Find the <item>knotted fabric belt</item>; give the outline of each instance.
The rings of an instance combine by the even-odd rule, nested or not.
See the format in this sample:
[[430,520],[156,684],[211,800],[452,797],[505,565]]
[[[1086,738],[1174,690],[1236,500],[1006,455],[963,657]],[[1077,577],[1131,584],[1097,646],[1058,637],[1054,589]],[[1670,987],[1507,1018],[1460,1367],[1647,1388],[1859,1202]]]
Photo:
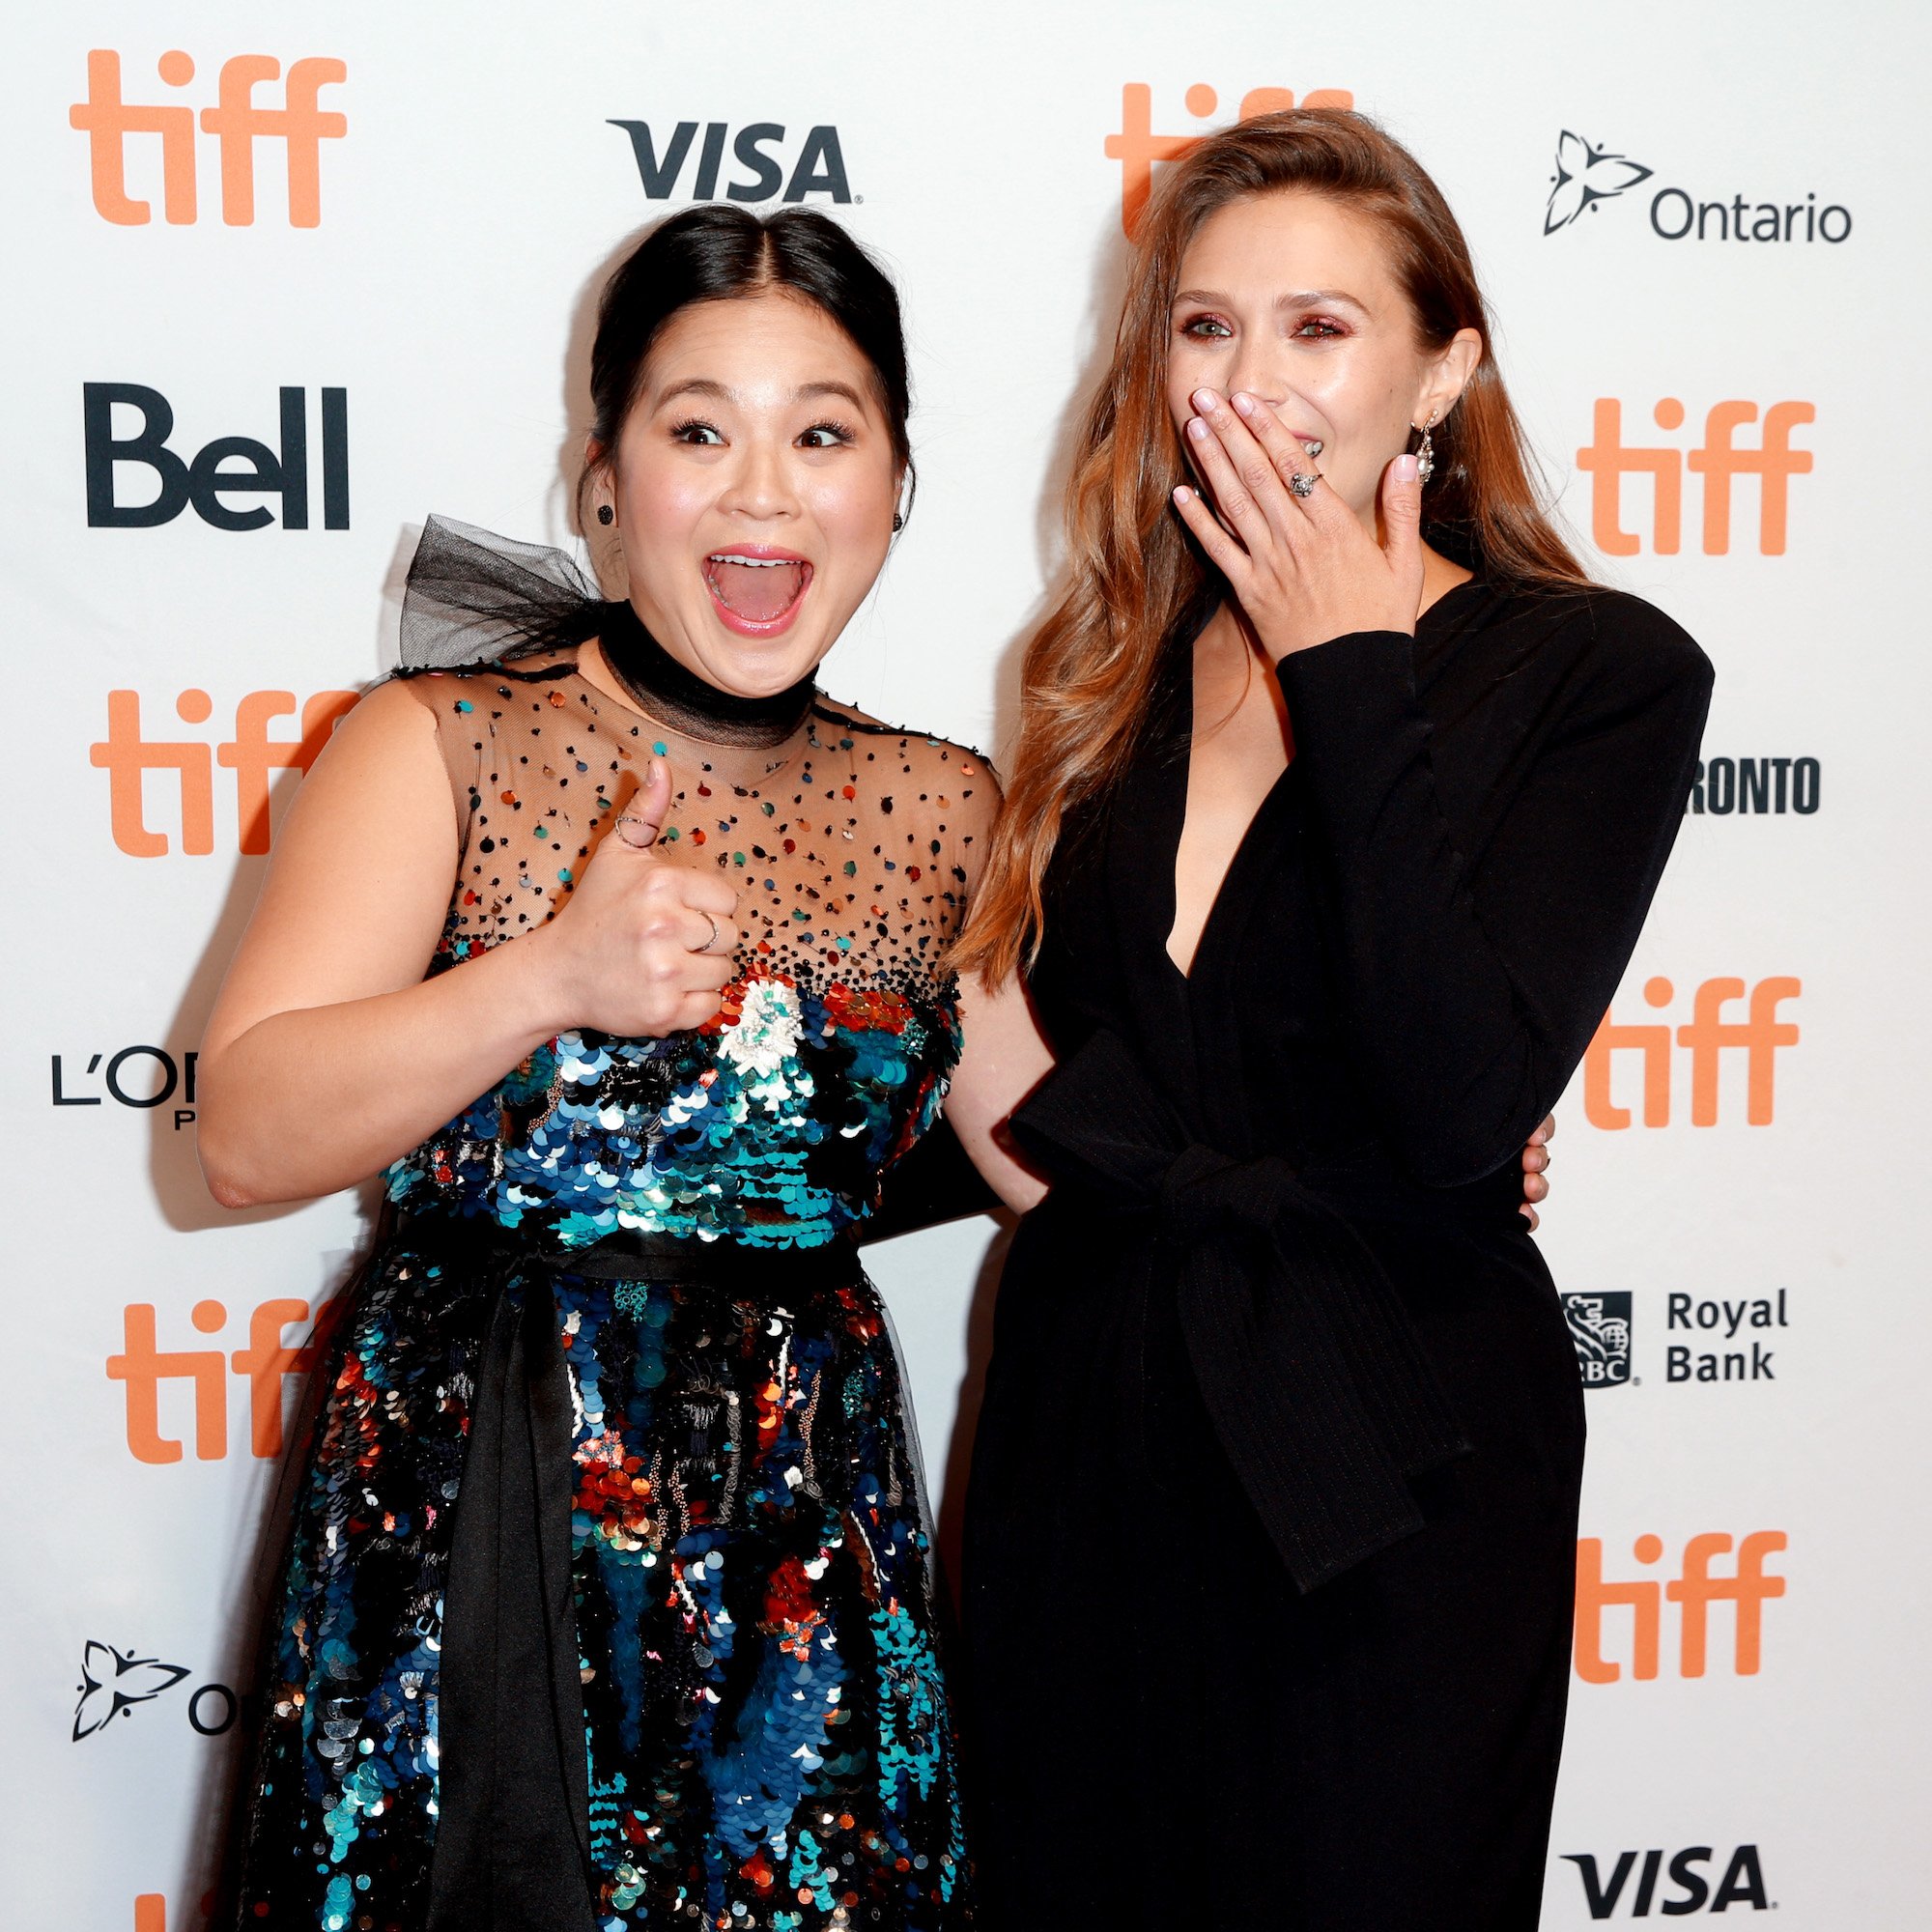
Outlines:
[[1217,1438],[1297,1587],[1305,1593],[1424,1525],[1407,1478],[1469,1449],[1389,1279],[1350,1223],[1280,1156],[1236,1160],[1194,1142],[1117,1036],[1102,1030],[1061,1065],[1012,1119],[1014,1137],[1051,1174],[1111,1202],[1154,1212],[1176,1271],[1179,1313],[1191,1363]]
[[443,1604],[438,1696],[439,1818],[432,1866],[428,1932],[595,1932],[583,1702],[572,1595],[573,1398],[560,1339],[554,1282],[573,1277],[714,1286],[730,1294],[791,1294],[856,1282],[862,1272],[849,1240],[808,1249],[767,1249],[624,1232],[582,1251],[553,1256],[503,1231],[422,1217],[401,1231],[442,1265],[472,1270],[491,1298],[482,1332]]

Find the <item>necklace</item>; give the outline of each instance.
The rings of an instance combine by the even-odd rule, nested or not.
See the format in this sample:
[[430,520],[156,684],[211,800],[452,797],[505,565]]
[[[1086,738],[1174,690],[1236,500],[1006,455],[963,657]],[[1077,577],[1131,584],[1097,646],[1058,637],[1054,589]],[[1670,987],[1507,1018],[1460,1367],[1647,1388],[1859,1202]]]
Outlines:
[[758,748],[776,747],[790,737],[804,722],[818,693],[811,673],[785,690],[764,697],[748,697],[723,691],[687,668],[650,635],[628,600],[605,603],[599,639],[605,660],[616,680],[639,707],[683,735],[703,741]]

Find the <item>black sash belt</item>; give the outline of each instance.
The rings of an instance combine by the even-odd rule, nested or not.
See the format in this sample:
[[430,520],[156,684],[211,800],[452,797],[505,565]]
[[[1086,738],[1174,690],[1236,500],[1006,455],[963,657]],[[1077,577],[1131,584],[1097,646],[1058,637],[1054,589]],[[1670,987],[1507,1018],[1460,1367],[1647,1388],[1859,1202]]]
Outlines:
[[1298,1588],[1305,1593],[1424,1525],[1406,1478],[1469,1450],[1394,1289],[1350,1224],[1278,1155],[1237,1161],[1195,1143],[1115,1035],[1101,1031],[1056,1069],[1013,1118],[1014,1137],[1052,1174],[1106,1200],[1154,1212],[1176,1269],[1179,1311],[1191,1363],[1217,1438]]
[[647,1234],[620,1234],[576,1254],[549,1255],[508,1234],[418,1220],[403,1232],[450,1266],[473,1268],[492,1294],[481,1341],[444,1596],[438,1695],[439,1817],[432,1865],[427,1932],[595,1932],[583,1706],[570,1573],[574,1416],[553,1284],[560,1277],[598,1278],[712,1286],[730,1293],[791,1295],[857,1281],[862,1273],[849,1241],[808,1249],[762,1249]]

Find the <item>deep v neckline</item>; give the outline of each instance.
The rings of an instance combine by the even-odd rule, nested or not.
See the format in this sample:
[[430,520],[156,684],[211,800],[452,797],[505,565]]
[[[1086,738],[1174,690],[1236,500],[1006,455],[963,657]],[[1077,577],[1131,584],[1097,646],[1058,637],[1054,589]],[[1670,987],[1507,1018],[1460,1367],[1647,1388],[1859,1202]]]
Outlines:
[[1232,896],[1230,890],[1243,870],[1265,825],[1273,818],[1279,799],[1291,781],[1294,762],[1293,753],[1259,801],[1230,855],[1228,864],[1210,899],[1187,965],[1183,967],[1170,951],[1179,895],[1178,867],[1186,826],[1188,802],[1194,759],[1195,676],[1190,648],[1189,663],[1176,696],[1179,753],[1167,766],[1171,783],[1179,789],[1172,818],[1174,837],[1160,868],[1160,895],[1155,925],[1161,959],[1185,992],[1194,990],[1203,961],[1225,920],[1224,911]]

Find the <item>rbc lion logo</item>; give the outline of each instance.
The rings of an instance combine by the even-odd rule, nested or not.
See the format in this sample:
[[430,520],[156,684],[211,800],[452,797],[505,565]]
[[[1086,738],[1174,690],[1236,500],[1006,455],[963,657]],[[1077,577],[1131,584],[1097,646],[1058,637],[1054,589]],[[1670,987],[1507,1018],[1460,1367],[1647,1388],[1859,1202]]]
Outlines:
[[1632,1293],[1627,1292],[1566,1293],[1561,1299],[1577,1358],[1581,1378],[1586,1388],[1616,1386],[1630,1382],[1632,1359]]

